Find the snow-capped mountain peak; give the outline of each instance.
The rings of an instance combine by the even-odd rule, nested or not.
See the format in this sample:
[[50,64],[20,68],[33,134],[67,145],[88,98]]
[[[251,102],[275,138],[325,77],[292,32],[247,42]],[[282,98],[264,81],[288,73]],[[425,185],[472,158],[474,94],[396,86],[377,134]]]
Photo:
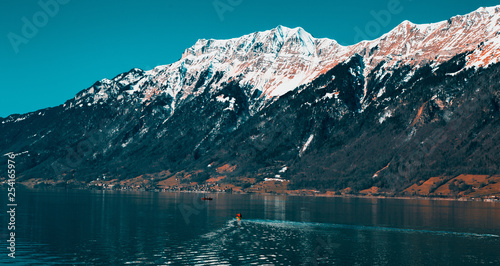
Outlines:
[[[467,68],[487,66],[498,61],[500,57],[500,6],[479,9],[469,14],[456,16],[446,21],[428,24],[416,24],[405,20],[391,31],[372,41],[365,41],[349,46],[341,46],[334,40],[324,38],[317,39],[300,27],[290,28],[281,25],[269,30],[251,33],[238,38],[224,40],[200,39],[184,52],[180,60],[169,65],[160,66],[148,71],[135,70],[119,75],[111,81],[101,81],[99,86],[92,89],[96,99],[90,99],[86,102],[96,103],[100,100],[121,97],[120,99],[135,98],[146,105],[160,95],[167,95],[173,99],[169,106],[173,111],[178,103],[202,93],[207,89],[215,91],[224,83],[235,82],[246,91],[246,95],[259,95],[249,106],[251,113],[259,110],[275,98],[283,95],[297,87],[308,83],[327,71],[357,55],[362,57],[364,69],[360,70],[365,76],[383,62],[380,74],[401,66],[406,65],[417,68],[426,64],[440,64],[461,53],[469,53],[466,64]],[[85,92],[76,97],[90,94]],[[217,75],[217,80],[210,81]]]
[[296,52],[305,55],[313,55],[316,51],[316,39],[303,29],[299,27],[295,28],[288,28],[281,25],[273,29],[265,31],[252,33],[238,38],[223,40],[207,39],[200,39],[191,47],[185,50],[182,57],[206,55],[214,52],[223,53],[231,53],[237,56],[243,57],[248,55],[248,53],[260,54],[265,53],[277,55],[281,50],[285,46]]

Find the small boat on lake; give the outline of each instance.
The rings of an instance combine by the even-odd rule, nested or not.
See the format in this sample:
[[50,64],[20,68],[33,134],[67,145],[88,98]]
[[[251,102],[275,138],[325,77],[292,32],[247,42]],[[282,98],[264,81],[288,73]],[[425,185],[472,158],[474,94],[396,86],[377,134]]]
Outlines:
[[208,198],[205,194],[201,199],[202,200],[206,200],[204,201],[209,200],[213,200],[213,198],[209,197]]

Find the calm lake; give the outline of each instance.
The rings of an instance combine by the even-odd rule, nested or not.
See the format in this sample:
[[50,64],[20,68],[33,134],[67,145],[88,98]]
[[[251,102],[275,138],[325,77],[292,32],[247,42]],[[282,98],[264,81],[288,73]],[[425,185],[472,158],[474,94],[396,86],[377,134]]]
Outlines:
[[[58,264],[62,265],[91,264],[105,265],[142,264],[165,265],[473,265],[477,264],[500,265],[500,203],[444,201],[413,199],[323,198],[261,195],[211,194],[213,201],[201,201],[202,194],[189,193],[89,191],[71,190],[18,190],[16,194],[16,259],[8,257],[8,234],[7,191],[1,190],[1,242],[0,264],[35,265]],[[235,217],[237,213],[243,214],[243,220],[237,221]]]

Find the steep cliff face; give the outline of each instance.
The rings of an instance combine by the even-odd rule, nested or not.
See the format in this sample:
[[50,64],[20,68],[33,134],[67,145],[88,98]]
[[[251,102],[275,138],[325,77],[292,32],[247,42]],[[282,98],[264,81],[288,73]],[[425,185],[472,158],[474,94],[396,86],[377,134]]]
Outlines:
[[349,187],[359,190],[372,186],[399,190],[430,176],[463,174],[499,174],[499,109],[500,7],[480,8],[472,13],[434,24],[418,25],[406,21],[378,39],[346,47],[328,39],[316,39],[301,28],[292,29],[280,26],[274,29],[228,40],[201,40],[185,51],[179,61],[147,71],[133,69],[110,80],[106,79],[97,82],[60,106],[22,115],[12,115],[0,121],[0,153],[29,151],[19,158],[20,178],[75,179],[89,181],[104,176],[121,179],[168,170],[172,173],[183,171],[201,171],[205,173],[201,181],[217,173],[212,166],[229,164],[236,166],[227,176],[227,183],[238,177],[277,177],[291,180],[291,187],[332,188],[339,189]]

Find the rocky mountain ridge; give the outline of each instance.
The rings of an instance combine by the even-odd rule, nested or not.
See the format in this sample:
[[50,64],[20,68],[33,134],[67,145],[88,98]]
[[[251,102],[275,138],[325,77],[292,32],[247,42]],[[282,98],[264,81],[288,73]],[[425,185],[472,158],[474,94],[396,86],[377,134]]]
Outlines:
[[[274,178],[289,182],[289,188],[353,189],[359,191],[372,187],[393,191],[402,191],[411,185],[433,176],[468,174],[498,175],[498,116],[499,102],[498,77],[500,42],[500,7],[485,8],[435,24],[419,25],[406,21],[374,41],[364,41],[351,46],[342,46],[333,40],[314,38],[301,28],[290,29],[283,26],[229,40],[201,40],[185,51],[179,61],[147,71],[133,69],[110,80],[106,79],[97,82],[60,106],[22,115],[13,115],[1,120],[0,131],[4,137],[0,144],[0,152],[30,151],[21,161],[24,170],[20,176],[25,179],[34,178],[90,181],[105,177],[120,180],[131,179],[145,174],[170,173],[157,183],[170,178],[201,184],[213,178],[216,182],[246,186]],[[217,171],[224,166],[232,171]]]

